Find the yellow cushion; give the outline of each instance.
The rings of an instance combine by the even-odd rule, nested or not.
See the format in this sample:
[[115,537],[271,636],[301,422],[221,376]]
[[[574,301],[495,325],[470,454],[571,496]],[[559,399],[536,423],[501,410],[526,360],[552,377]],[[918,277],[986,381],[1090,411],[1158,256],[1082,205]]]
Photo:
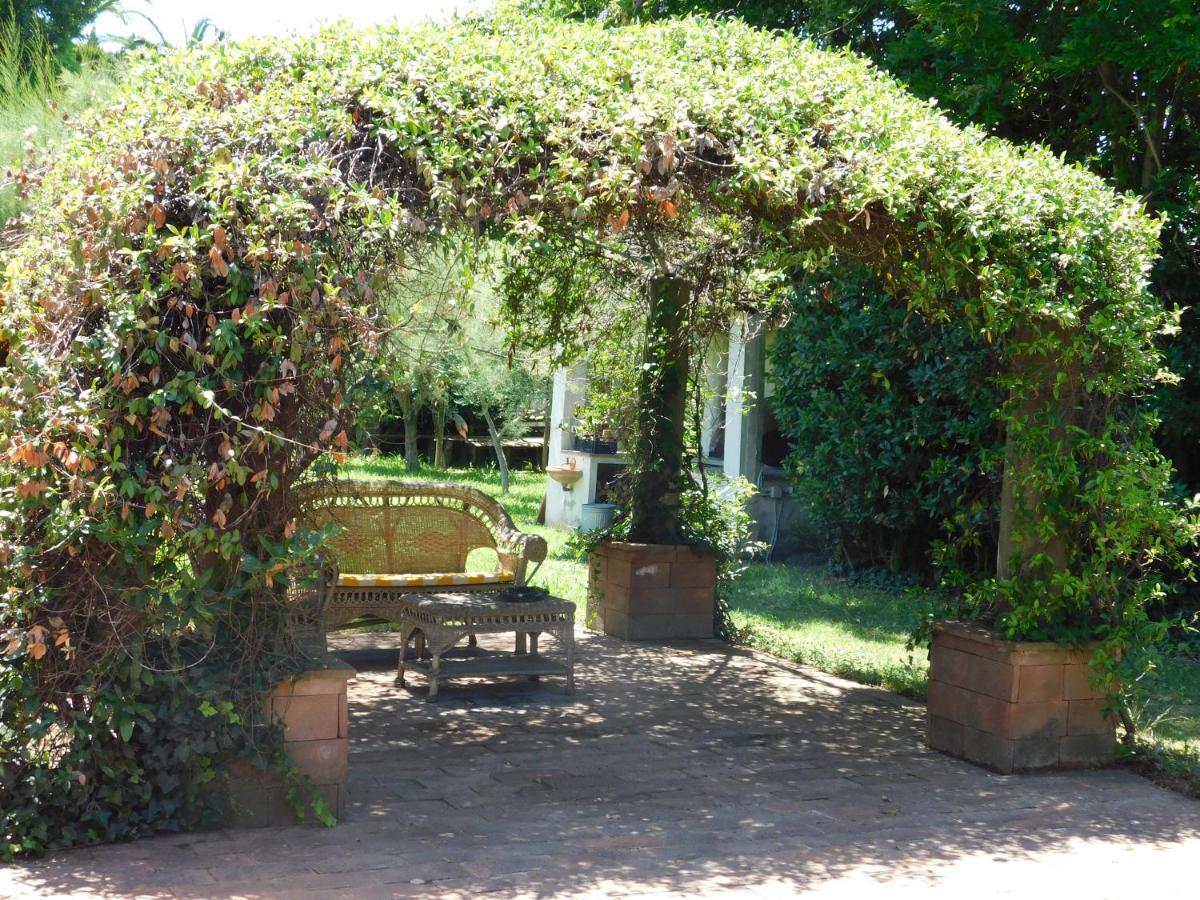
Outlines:
[[461,573],[393,574],[340,574],[337,583],[339,587],[376,587],[409,588],[512,583],[515,576],[509,572],[465,572]]

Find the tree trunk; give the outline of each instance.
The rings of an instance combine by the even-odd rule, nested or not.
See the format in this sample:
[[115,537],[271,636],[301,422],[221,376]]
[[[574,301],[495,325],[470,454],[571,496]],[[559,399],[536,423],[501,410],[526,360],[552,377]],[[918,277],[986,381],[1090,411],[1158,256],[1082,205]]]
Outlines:
[[[1038,521],[1039,516],[1050,516],[1056,505],[1054,499],[1043,496],[1030,478],[1033,462],[1019,446],[1010,428],[1007,434],[1003,469],[996,565],[998,579],[1020,578],[1028,574],[1034,558],[1042,559],[1052,573],[1068,569],[1070,555],[1069,537],[1061,527],[1047,528]],[[1064,456],[1070,457],[1073,451],[1072,426],[1076,424],[1082,378],[1076,368],[1068,366],[1052,354],[1023,354],[1012,362],[1012,372],[1022,378],[1016,412],[1023,426],[1033,429],[1049,424]],[[1030,345],[1037,335],[1029,327],[1018,331],[1016,341]],[[1060,329],[1053,332],[1064,344],[1068,338]]]
[[438,403],[433,406],[434,432],[434,467],[441,469],[446,468],[445,444],[445,425],[447,414],[444,404]]
[[483,413],[488,429],[489,434],[496,456],[501,478],[501,492],[506,495],[509,491],[509,472],[505,455],[499,433],[489,412],[485,406]]
[[404,428],[404,448],[406,471],[415,473],[419,467],[419,457],[417,444],[418,420],[420,405],[414,402],[410,397],[406,400],[402,395],[400,404]]
[[684,327],[691,289],[689,281],[661,275],[653,279],[649,287],[649,313],[647,318],[645,362],[639,381],[637,434],[632,453],[633,482],[630,510],[630,542],[670,544],[681,540],[680,497],[684,477],[684,426],[686,411],[689,360],[687,339]]

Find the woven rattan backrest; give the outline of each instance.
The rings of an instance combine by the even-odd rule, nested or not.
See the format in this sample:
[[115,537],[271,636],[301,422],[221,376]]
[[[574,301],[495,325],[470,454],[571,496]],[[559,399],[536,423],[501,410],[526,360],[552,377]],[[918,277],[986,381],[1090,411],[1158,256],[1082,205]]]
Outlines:
[[[464,571],[468,554],[477,547],[496,548],[496,532],[509,523],[497,520],[495,501],[478,491],[454,485],[383,482],[344,482],[334,485],[307,485],[301,499],[302,518],[312,529],[334,524],[336,532],[325,544],[336,553],[342,573],[417,574]],[[508,519],[501,509],[500,518]]]

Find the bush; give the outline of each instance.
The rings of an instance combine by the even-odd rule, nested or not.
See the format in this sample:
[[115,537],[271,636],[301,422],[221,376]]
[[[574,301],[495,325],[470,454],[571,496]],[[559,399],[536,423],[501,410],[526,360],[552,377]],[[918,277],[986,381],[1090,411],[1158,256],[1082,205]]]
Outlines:
[[980,575],[993,570],[999,494],[998,477],[984,471],[984,456],[1000,444],[1001,434],[994,414],[1001,400],[990,378],[997,362],[988,345],[957,324],[932,324],[917,311],[906,310],[878,290],[869,279],[849,276],[808,286],[798,295],[793,316],[772,347],[773,409],[792,447],[786,463],[798,499],[828,543],[830,557],[852,568],[876,567],[894,571],[928,571],[930,542],[945,535],[948,521],[968,509],[987,539],[964,565]]

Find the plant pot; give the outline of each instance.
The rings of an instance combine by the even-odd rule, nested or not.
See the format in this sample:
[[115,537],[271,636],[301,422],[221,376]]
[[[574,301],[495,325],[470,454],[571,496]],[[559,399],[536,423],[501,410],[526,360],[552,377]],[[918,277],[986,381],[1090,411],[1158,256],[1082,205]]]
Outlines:
[[[276,686],[264,700],[266,715],[284,727],[284,750],[339,820],[344,816],[348,762],[348,730],[347,683],[357,675],[348,664],[330,657],[325,668],[305,672]],[[260,769],[244,761],[237,761],[231,767],[220,802],[222,824],[234,827],[253,827],[297,824],[294,806],[287,798],[287,786],[277,773]]]
[[1105,691],[1091,686],[1089,679],[1093,646],[1067,647],[1052,643],[1010,641],[993,635],[979,626],[956,622],[935,623],[931,647],[928,710],[928,740],[931,747],[1004,774],[1045,769],[1099,766],[1113,762],[1116,751],[1115,722],[1106,712]]
[[687,546],[607,542],[597,546],[589,556],[589,618],[606,634],[628,640],[659,640],[711,638],[713,634],[716,574],[715,560]]
[[576,436],[573,440],[573,450],[598,455],[612,455],[617,453],[617,442],[613,440],[606,440],[594,437],[586,437]]

